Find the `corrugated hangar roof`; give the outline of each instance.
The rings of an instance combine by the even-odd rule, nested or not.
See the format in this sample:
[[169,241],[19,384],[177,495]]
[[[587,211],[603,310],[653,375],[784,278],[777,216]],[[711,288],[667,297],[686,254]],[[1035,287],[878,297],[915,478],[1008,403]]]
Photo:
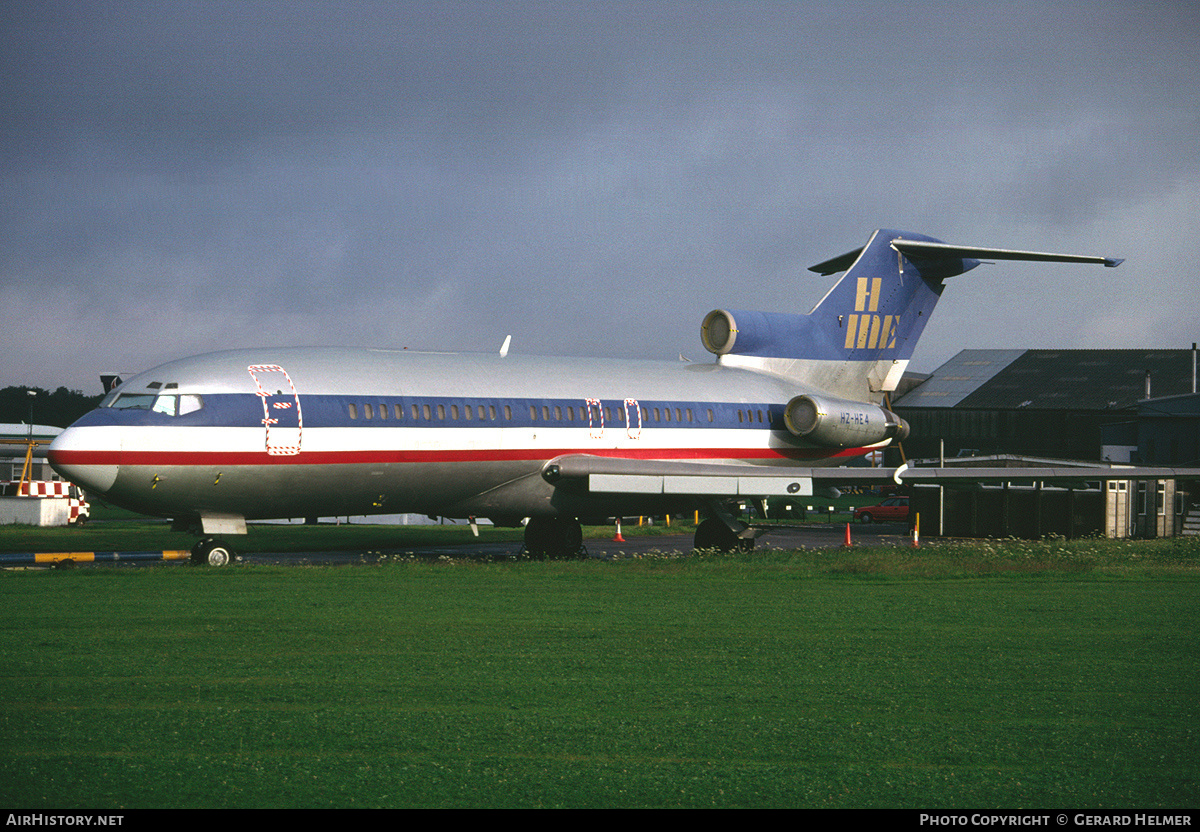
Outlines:
[[994,410],[1030,409],[1081,410],[1128,410],[1145,397],[1145,375],[1150,372],[1152,397],[1191,393],[1192,353],[1190,349],[1114,350],[964,350],[941,367],[924,383],[897,401],[896,407],[953,407]]
[[897,400],[894,404],[901,407],[954,407],[1001,371],[1026,351],[1020,350],[963,350],[940,367],[922,383]]

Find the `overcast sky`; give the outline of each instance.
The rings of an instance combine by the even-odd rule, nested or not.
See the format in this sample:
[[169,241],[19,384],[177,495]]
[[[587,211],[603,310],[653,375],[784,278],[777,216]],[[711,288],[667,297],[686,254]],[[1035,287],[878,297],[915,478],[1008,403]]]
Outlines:
[[1,3],[0,294],[5,324],[0,383],[98,391],[100,370],[140,371],[168,359],[229,347],[330,344],[494,352],[511,333],[514,352],[709,360],[699,341],[699,321],[714,307],[807,312],[833,282],[805,268],[862,244],[878,226],[926,233],[952,243],[1125,256],[1122,268],[1013,263],[982,267],[950,283],[910,367],[927,373],[963,348],[1188,347],[1200,338],[1200,13],[1195,2],[830,3],[782,2],[121,2]]

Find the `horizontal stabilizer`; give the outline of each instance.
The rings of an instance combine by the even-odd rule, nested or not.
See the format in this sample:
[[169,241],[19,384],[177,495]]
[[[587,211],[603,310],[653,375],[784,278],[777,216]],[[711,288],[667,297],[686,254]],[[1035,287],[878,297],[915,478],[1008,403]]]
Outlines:
[[[1080,255],[955,245],[938,242],[897,238],[891,241],[892,248],[908,256],[929,259],[965,259],[977,260],[984,259],[1099,264],[1109,267],[1119,266],[1124,259],[1092,255]],[[812,266],[808,269],[822,276],[826,276],[845,271],[851,267],[864,249],[858,248]]]
[[1078,255],[963,246],[916,240],[894,239],[891,244],[893,248],[908,256],[919,257],[941,257],[1007,260],[1101,264],[1107,267],[1116,267],[1122,263],[1123,259],[1089,255]]

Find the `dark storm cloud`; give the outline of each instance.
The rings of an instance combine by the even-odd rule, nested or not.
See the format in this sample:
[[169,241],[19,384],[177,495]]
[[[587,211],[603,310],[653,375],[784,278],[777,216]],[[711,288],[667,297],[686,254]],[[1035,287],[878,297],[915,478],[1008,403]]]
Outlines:
[[[862,244],[875,226],[907,227],[964,243],[1109,252],[1129,258],[1101,302],[1077,272],[1001,267],[951,286],[918,354],[935,363],[963,347],[1174,345],[1195,339],[1178,314],[1198,259],[1186,242],[1197,229],[1196,14],[1186,4],[1040,4],[574,3],[207,3],[9,4],[0,13],[7,82],[0,94],[7,120],[0,141],[0,292],[20,337],[11,382],[90,386],[98,364],[132,370],[177,355],[234,345],[333,342],[491,351],[510,331],[523,351],[699,357],[695,325],[714,306],[807,310],[829,284],[803,272],[804,266]],[[88,345],[86,363],[46,364],[39,339]]]

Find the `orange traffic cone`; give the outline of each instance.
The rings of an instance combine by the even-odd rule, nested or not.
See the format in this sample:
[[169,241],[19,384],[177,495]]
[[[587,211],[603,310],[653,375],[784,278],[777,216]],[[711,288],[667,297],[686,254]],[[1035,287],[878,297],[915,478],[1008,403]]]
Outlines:
[[621,519],[617,517],[616,524],[616,534],[613,540],[615,542],[626,542],[622,536],[621,531]]
[[845,547],[852,547],[851,534],[850,524],[848,521],[846,525],[844,544]]

